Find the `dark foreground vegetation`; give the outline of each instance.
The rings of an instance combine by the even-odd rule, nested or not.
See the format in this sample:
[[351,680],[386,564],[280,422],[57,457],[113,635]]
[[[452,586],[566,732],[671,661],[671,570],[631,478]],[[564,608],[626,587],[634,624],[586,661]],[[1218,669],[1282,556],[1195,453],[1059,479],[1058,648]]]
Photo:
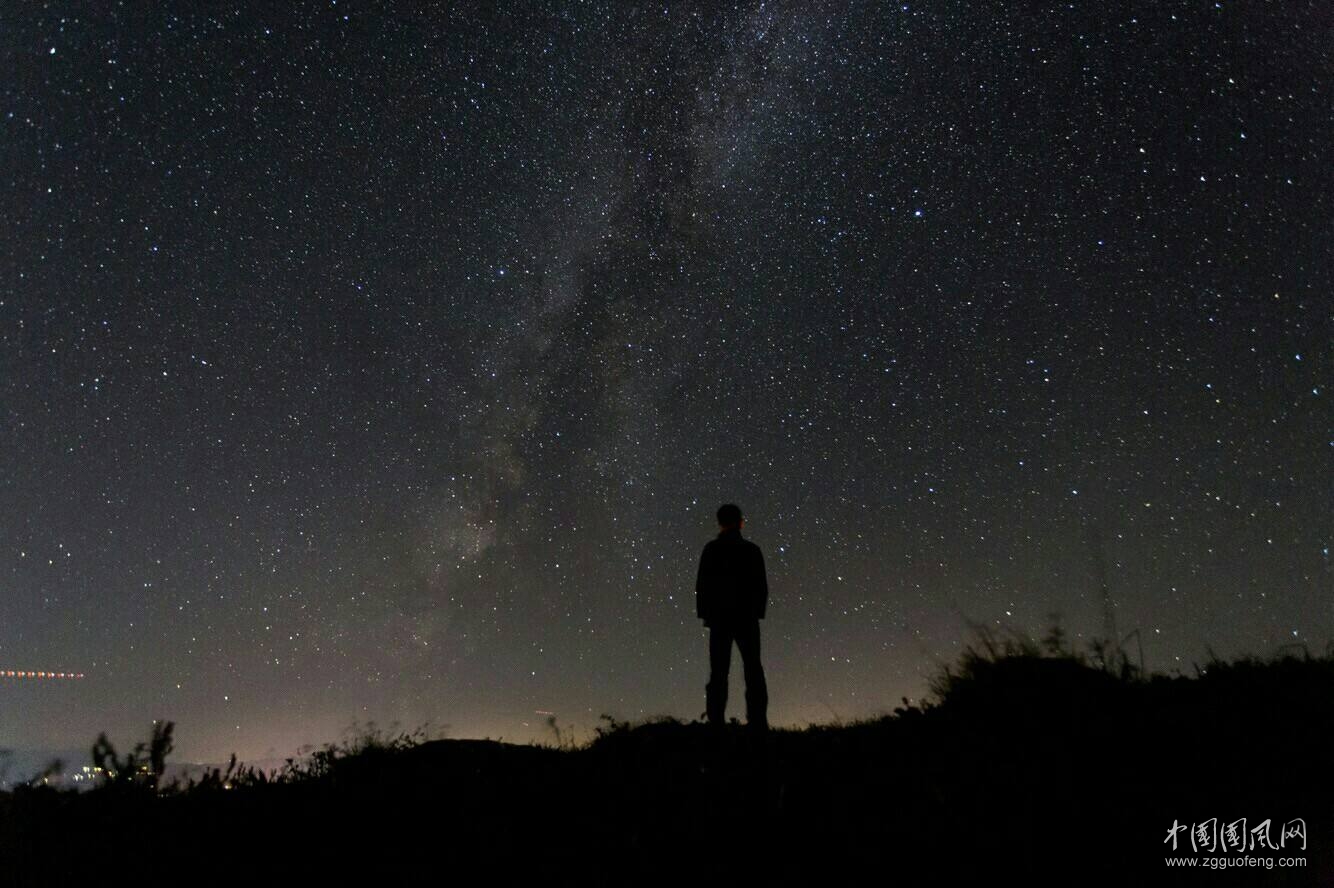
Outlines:
[[[0,796],[0,883],[18,885],[129,882],[339,884],[367,877],[383,884],[463,882],[626,883],[669,880],[833,884],[1161,884],[1334,885],[1334,657],[1301,651],[1274,658],[1209,662],[1186,676],[1141,675],[1121,655],[1078,655],[1053,638],[1042,644],[985,634],[957,663],[936,676],[931,701],[873,720],[751,736],[738,724],[714,737],[703,724],[664,719],[636,725],[608,721],[590,745],[546,747],[370,734],[268,774],[235,765],[184,785],[159,785],[172,728],[162,724],[135,752],[121,755],[101,737],[95,751],[114,778],[84,794],[31,785]],[[1247,831],[1271,818],[1275,844],[1281,823],[1303,819],[1307,849],[1249,850],[1251,857],[1304,857],[1303,868],[1168,869],[1165,856],[1209,857],[1180,832],[1176,853],[1165,840],[1172,825],[1245,819]]]

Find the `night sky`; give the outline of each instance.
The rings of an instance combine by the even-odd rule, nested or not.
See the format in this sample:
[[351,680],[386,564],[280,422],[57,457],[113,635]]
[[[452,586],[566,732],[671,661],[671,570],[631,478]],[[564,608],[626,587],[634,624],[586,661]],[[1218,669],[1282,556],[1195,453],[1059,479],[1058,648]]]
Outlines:
[[[736,501],[766,558],[771,593],[761,636],[775,726],[871,716],[926,693],[928,676],[970,639],[970,623],[1043,636],[1055,611],[1076,643],[1103,632],[1105,579],[1120,635],[1138,630],[1149,669],[1189,673],[1208,656],[1325,648],[1334,632],[1331,544],[1334,22],[1323,2],[968,3],[496,4],[380,7],[344,1],[306,4],[7,4],[0,17],[0,669],[83,670],[84,680],[0,680],[0,747],[86,747],[104,729],[119,743],[144,738],[154,717],[177,722],[177,759],[278,756],[337,738],[355,720],[510,740],[554,739],[546,720],[586,735],[600,720],[703,713],[707,636],[694,612],[694,574],[720,502]],[[730,715],[742,716],[740,663],[734,656]]]

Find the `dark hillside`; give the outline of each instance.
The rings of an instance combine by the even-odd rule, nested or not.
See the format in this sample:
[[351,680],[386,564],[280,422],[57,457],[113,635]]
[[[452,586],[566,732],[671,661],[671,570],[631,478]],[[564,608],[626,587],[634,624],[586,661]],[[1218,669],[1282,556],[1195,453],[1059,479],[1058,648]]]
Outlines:
[[[936,682],[934,702],[872,721],[750,736],[737,724],[715,738],[704,725],[667,719],[636,725],[611,723],[586,747],[559,749],[468,740],[371,742],[324,752],[275,776],[241,769],[189,787],[152,790],[133,780],[80,794],[26,788],[0,797],[0,852],[17,884],[51,884],[130,871],[149,881],[192,881],[218,870],[263,882],[360,872],[389,884],[410,877],[461,877],[476,871],[505,883],[523,875],[562,882],[613,882],[678,873],[710,882],[708,860],[727,860],[735,876],[766,874],[779,882],[861,871],[892,884],[950,884],[1011,874],[1023,884],[1277,884],[1334,885],[1334,774],[1328,751],[1334,719],[1334,659],[1311,656],[1212,663],[1193,677],[1137,677],[1130,668],[1102,669],[1080,657],[1012,647],[971,653]],[[1214,858],[1303,856],[1305,868],[1241,872],[1169,872],[1171,825],[1244,819],[1247,834],[1268,817],[1275,845],[1284,822],[1304,819],[1308,848],[1215,852]],[[1176,854],[1203,858],[1184,831]]]

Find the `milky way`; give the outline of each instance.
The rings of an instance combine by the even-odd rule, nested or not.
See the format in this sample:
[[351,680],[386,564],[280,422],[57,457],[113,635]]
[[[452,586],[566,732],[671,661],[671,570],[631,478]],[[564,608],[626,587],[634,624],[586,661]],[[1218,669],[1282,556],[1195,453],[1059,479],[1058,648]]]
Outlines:
[[5,206],[0,294],[0,668],[84,671],[82,682],[1,684],[0,746],[86,746],[101,729],[127,740],[170,717],[184,757],[285,755],[363,720],[518,740],[591,730],[603,713],[626,719],[701,714],[708,658],[692,595],[695,571],[719,502],[739,502],[768,563],[771,597],[762,637],[775,725],[872,715],[921,694],[979,625],[1041,637],[1055,620],[1081,645],[1114,624],[1149,669],[1189,673],[1208,656],[1324,648],[1334,629],[1331,529],[1331,35],[1322,4],[740,4],[497,4],[494,14],[340,2],[195,9],[11,7],[0,29],[0,180]]

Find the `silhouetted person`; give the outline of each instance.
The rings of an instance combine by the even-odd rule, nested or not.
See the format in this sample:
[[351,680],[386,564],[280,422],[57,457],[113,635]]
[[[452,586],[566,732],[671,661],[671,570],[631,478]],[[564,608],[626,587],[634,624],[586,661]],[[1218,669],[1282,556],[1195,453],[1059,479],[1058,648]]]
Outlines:
[[721,727],[724,723],[732,645],[734,640],[742,656],[748,726],[761,732],[767,729],[767,688],[760,660],[759,622],[765,615],[768,592],[763,556],[759,546],[741,536],[744,519],[738,505],[727,503],[717,510],[720,533],[703,548],[696,583],[697,614],[709,629],[710,676],[706,689],[706,716],[712,726]]

